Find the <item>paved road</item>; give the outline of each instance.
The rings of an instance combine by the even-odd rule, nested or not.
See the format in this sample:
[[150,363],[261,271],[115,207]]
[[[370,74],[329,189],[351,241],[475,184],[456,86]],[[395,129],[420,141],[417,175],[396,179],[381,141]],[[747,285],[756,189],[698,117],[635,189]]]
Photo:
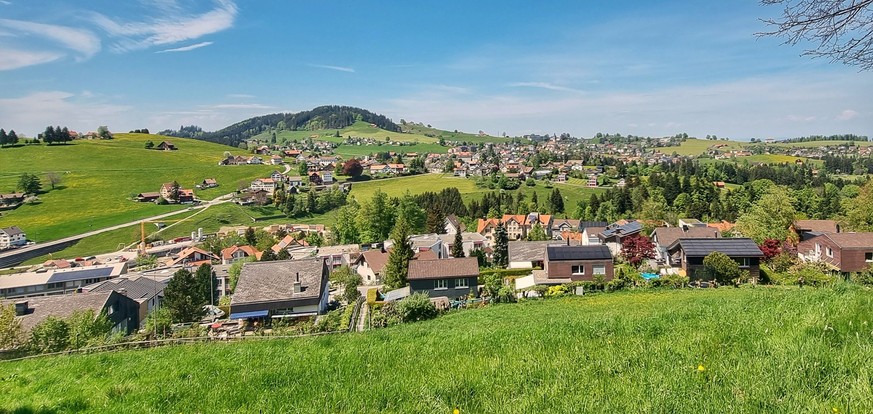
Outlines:
[[18,256],[26,256],[35,251],[41,251],[41,254],[47,254],[51,248],[56,246],[60,248],[87,237],[115,230],[140,224],[143,221],[158,221],[162,219],[197,210],[202,210],[211,206],[228,202],[232,199],[233,194],[228,194],[216,198],[203,204],[185,209],[141,219],[134,221],[76,235],[57,240],[35,244],[16,249],[10,250],[0,253],[0,263],[11,262],[15,262],[11,258]]

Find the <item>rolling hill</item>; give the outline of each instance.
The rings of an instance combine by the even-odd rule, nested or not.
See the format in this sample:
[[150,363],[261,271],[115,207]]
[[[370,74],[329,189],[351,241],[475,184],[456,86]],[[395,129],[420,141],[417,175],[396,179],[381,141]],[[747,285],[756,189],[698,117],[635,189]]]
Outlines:
[[[44,192],[36,204],[26,204],[14,210],[1,212],[0,227],[20,226],[33,241],[47,241],[184,208],[176,205],[159,206],[152,203],[138,203],[129,199],[140,192],[157,192],[162,183],[177,180],[183,188],[194,188],[195,184],[206,178],[214,178],[221,184],[218,188],[194,191],[199,198],[207,200],[236,190],[239,180],[249,181],[277,168],[265,165],[219,167],[218,162],[227,150],[236,155],[246,153],[221,145],[192,139],[174,138],[143,134],[117,134],[114,140],[77,140],[68,145],[41,145],[10,147],[0,149],[0,192],[14,192],[21,174],[26,173],[35,174],[41,178]],[[147,140],[156,144],[163,140],[171,140],[179,149],[175,151],[145,150],[144,145]],[[61,177],[61,183],[52,190],[45,176],[52,171]]]
[[0,363],[0,412],[392,412],[450,413],[457,407],[461,413],[630,412],[707,413],[722,412],[814,413],[873,412],[872,358],[873,291],[856,286],[840,285],[829,289],[764,287],[693,290],[646,290],[540,300],[453,312],[433,320],[362,333],[303,338],[183,345],[152,349],[56,357]]

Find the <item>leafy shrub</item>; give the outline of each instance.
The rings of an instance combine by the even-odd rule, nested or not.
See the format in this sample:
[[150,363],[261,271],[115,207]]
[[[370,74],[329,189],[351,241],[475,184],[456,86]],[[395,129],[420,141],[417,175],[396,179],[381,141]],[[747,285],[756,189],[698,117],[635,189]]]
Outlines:
[[69,324],[65,321],[61,319],[50,316],[32,329],[29,344],[32,350],[39,353],[57,352],[65,350],[69,345]]
[[396,309],[402,322],[410,322],[431,319],[437,316],[438,312],[435,306],[427,295],[423,293],[415,293],[400,301],[396,305]]
[[547,288],[547,290],[545,294],[546,297],[551,297],[560,296],[566,294],[568,290],[567,286],[563,285],[554,285],[556,286],[551,286]]

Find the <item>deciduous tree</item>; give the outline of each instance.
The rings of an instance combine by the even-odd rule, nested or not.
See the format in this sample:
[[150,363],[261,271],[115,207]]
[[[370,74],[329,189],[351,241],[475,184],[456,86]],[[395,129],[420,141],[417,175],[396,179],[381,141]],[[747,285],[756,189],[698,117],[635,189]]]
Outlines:
[[654,258],[655,254],[654,243],[647,237],[641,234],[622,238],[622,244],[621,253],[627,262],[634,266],[638,266],[646,259]]

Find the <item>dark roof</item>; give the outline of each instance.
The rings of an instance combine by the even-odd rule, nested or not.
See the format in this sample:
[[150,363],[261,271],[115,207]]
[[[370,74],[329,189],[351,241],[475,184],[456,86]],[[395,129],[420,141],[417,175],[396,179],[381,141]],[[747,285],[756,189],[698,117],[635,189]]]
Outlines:
[[86,293],[78,293],[66,295],[54,295],[5,301],[0,301],[0,305],[7,305],[19,302],[28,302],[28,312],[19,318],[21,326],[25,331],[29,331],[50,316],[63,319],[70,317],[76,312],[81,311],[93,310],[95,315],[100,314],[113,292]]
[[604,227],[604,228],[608,226],[608,223],[604,221],[580,221],[579,226],[579,230],[583,232],[586,228],[593,227]]
[[642,230],[642,224],[637,221],[631,221],[622,225],[615,225],[607,227],[607,229],[600,233],[601,238],[609,238],[614,236],[618,236],[620,237],[636,233]]
[[530,262],[543,260],[545,253],[546,247],[550,245],[563,245],[565,242],[558,240],[551,240],[549,241],[510,241],[508,244],[508,254],[510,262]]
[[716,251],[721,252],[731,257],[764,257],[763,253],[753,240],[746,238],[708,238],[696,239],[680,238],[668,247],[668,251],[674,251],[681,248],[684,251],[686,256],[697,257],[704,257],[711,253]]
[[0,232],[6,233],[7,235],[11,236],[15,236],[20,234],[24,234],[24,233],[19,227],[15,226],[10,226],[12,227],[4,228],[0,228]]
[[579,260],[612,260],[612,255],[608,247],[603,245],[589,245],[587,246],[548,246],[546,250],[547,258],[550,261]]
[[109,266],[105,267],[79,270],[72,270],[60,272],[56,272],[49,277],[46,283],[53,283],[87,279],[108,277],[112,275],[115,269],[114,267]]
[[467,258],[424,260],[409,260],[408,280],[433,279],[479,276],[479,272],[478,261],[476,257],[465,257]]
[[83,290],[90,292],[104,292],[125,290],[125,295],[133,299],[150,299],[157,294],[160,295],[163,291],[170,279],[171,278],[163,278],[159,280],[155,277],[149,277],[138,276],[134,277],[122,277],[108,280],[84,287]]
[[[275,302],[292,300],[320,298],[322,294],[322,289],[326,283],[326,267],[323,259],[313,258],[311,259],[261,262],[250,262],[243,265],[233,297],[231,306],[268,302]],[[298,276],[304,291],[294,294],[294,283]]]
[[449,222],[454,227],[460,231],[463,231],[462,224],[456,215],[452,214],[450,214],[446,216],[446,218]]

